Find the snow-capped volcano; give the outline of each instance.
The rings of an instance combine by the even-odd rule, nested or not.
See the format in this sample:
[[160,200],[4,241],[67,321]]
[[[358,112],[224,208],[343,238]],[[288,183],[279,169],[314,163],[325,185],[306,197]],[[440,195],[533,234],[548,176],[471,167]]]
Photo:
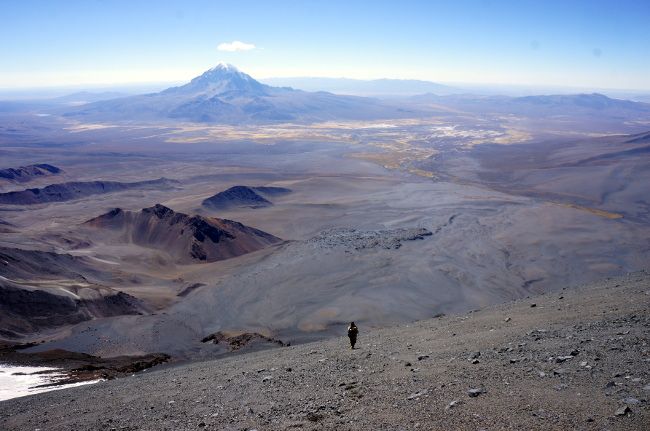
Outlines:
[[339,119],[359,120],[385,118],[402,118],[413,114],[375,99],[351,96],[344,96],[321,92],[314,93],[265,85],[230,64],[220,63],[184,85],[170,88],[158,93],[127,97],[88,104],[64,115],[80,118],[107,121],[167,121],[172,118],[187,121],[231,124],[287,122],[315,122]]
[[201,94],[207,97],[211,97],[234,92],[240,94],[263,95],[267,94],[270,87],[260,83],[247,74],[243,73],[234,66],[226,63],[219,63],[218,65],[208,70],[201,75],[192,79],[189,83],[179,87],[174,87],[164,91],[170,93],[192,94],[196,95]]

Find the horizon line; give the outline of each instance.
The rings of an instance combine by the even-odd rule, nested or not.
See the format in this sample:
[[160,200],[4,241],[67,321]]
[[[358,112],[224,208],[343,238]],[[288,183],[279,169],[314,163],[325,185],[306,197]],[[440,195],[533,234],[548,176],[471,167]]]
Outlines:
[[[555,89],[572,90],[589,92],[606,91],[650,93],[650,88],[595,87],[554,84],[512,83],[466,81],[437,81],[424,79],[383,77],[384,78],[353,78],[342,76],[334,77],[326,76],[296,75],[294,76],[272,76],[254,79],[258,81],[281,79],[318,79],[347,80],[365,82],[388,80],[394,81],[417,82],[455,86],[466,86],[478,88],[506,88]],[[0,86],[0,93],[15,93],[31,91],[56,90],[63,90],[68,89],[73,90],[111,88],[149,86],[181,85],[189,82],[189,80],[163,80],[159,81],[100,82],[75,84],[63,84],[20,86]]]

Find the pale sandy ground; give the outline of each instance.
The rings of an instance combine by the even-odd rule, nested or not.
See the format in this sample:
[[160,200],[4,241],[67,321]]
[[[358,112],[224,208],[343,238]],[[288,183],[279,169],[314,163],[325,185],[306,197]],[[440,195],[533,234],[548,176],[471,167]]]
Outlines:
[[[650,421],[648,398],[650,394],[650,273],[640,272],[459,315],[450,315],[382,330],[369,331],[362,326],[358,349],[350,351],[345,337],[140,373],[135,376],[83,387],[0,402],[0,428],[4,430],[271,430],[296,429],[347,430],[503,430],[646,430]],[[470,389],[481,389],[479,396],[470,396]]]

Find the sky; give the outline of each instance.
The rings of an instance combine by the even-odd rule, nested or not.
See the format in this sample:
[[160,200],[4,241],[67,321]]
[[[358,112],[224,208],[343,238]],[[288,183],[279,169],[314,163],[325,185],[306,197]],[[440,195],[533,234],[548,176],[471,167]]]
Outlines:
[[258,78],[304,76],[370,79],[385,78],[420,79],[441,82],[581,87],[650,90],[650,0],[614,0],[537,0],[371,1],[337,0],[267,1],[67,0],[0,0],[0,89],[186,81],[223,60]]

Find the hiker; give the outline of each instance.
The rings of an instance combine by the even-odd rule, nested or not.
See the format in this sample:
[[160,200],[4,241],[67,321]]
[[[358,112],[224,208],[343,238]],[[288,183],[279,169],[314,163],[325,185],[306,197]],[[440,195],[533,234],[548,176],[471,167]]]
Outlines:
[[347,331],[350,341],[351,349],[352,349],[356,348],[354,347],[356,343],[358,333],[358,329],[354,322],[351,322],[349,326]]

